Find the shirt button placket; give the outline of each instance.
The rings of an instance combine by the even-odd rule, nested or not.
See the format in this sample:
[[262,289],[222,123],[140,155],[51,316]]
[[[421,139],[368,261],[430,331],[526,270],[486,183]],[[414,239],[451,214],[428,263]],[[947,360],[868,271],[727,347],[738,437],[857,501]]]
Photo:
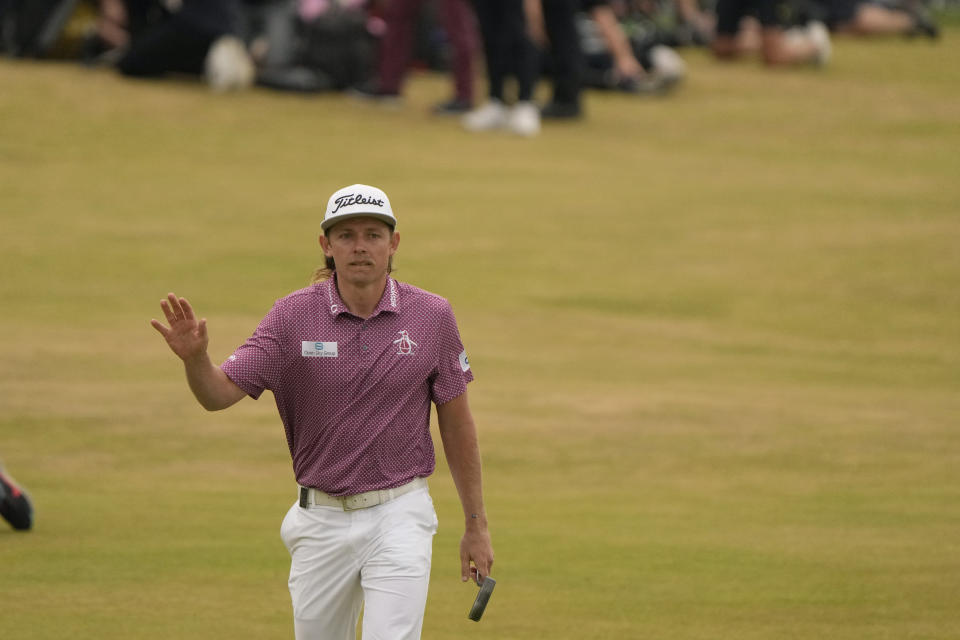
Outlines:
[[363,321],[360,326],[359,330],[360,342],[360,355],[362,360],[366,360],[368,356],[369,351],[366,336],[367,322]]

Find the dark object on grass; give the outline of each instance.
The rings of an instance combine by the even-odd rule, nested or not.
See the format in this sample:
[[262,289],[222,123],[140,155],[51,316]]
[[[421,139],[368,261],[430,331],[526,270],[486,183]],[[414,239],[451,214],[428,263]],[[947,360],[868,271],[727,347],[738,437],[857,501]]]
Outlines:
[[33,508],[30,500],[25,491],[21,488],[0,468],[0,515],[12,525],[16,530],[29,530],[33,523]]

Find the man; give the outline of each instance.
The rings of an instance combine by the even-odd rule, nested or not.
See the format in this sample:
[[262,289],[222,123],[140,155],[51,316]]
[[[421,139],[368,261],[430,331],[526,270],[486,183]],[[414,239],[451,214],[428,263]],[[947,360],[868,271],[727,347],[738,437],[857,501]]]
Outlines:
[[460,545],[462,580],[489,574],[494,558],[482,500],[480,454],[465,387],[473,378],[449,302],[440,297],[390,278],[391,262],[400,240],[389,199],[381,189],[359,184],[339,190],[330,196],[319,240],[331,275],[278,301],[251,337],[219,368],[208,358],[206,319],[198,319],[187,300],[171,294],[160,304],[170,326],[151,321],[184,363],[189,385],[199,402],[210,411],[229,407],[246,395],[257,398],[265,388],[273,392],[284,425],[299,489],[299,500],[288,510],[280,534],[291,555],[290,587],[297,639],[353,639],[362,602],[364,606],[363,638],[399,640],[420,638],[429,579],[432,541],[438,521],[424,480],[436,466],[429,426],[430,401],[437,405],[440,436],[465,515],[465,532]]

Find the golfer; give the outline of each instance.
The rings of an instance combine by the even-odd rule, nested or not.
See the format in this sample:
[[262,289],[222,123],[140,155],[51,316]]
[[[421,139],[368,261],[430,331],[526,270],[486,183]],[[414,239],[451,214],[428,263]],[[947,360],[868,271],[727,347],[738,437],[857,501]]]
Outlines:
[[482,499],[481,466],[476,429],[467,400],[467,384],[473,377],[450,304],[443,298],[394,279],[388,274],[400,240],[389,199],[382,190],[358,183],[335,192],[329,199],[319,240],[327,262],[312,285],[279,299],[252,336],[218,368],[209,358],[206,319],[198,318],[187,300],[172,293],[160,304],[169,326],[153,319],[152,324],[184,364],[189,385],[200,404],[210,411],[227,408],[247,395],[257,399],[266,388],[272,391],[284,426],[298,486],[298,498],[283,520],[280,534],[291,556],[290,584],[296,639],[353,640],[362,603],[364,640],[403,640],[420,638],[429,581],[432,547],[437,521],[426,479],[435,469],[435,455],[429,428],[431,401],[436,405],[441,439],[464,512],[465,530],[460,546],[461,580],[489,574],[494,558]]

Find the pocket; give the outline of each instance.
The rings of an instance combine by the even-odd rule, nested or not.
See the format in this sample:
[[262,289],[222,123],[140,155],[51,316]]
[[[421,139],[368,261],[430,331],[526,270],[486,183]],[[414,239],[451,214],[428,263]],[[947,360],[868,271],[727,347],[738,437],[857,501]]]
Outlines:
[[295,539],[295,530],[300,508],[297,501],[288,510],[281,524],[280,531],[280,537],[288,551],[292,553],[292,550]]
[[422,499],[419,504],[419,514],[425,526],[432,535],[436,535],[438,528],[438,519],[432,498],[428,492],[424,491]]

